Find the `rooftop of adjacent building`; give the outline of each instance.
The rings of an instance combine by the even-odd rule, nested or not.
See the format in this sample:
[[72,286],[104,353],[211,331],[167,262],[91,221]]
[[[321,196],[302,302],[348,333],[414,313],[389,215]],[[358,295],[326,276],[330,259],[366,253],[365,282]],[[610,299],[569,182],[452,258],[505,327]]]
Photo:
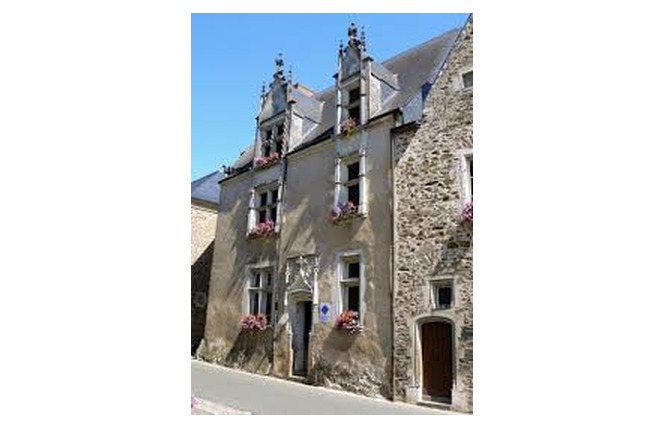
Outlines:
[[222,172],[216,171],[196,180],[191,183],[191,195],[192,203],[198,203],[210,207],[212,205],[217,206],[219,202],[220,192],[220,188],[218,184],[222,177]]

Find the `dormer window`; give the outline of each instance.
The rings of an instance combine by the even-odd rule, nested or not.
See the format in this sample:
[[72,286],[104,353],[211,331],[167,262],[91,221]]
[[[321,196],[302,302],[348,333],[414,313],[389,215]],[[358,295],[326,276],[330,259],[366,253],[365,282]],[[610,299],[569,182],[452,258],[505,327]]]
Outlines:
[[284,125],[282,124],[277,127],[277,128],[276,149],[277,153],[281,155],[282,153],[283,144],[284,132]]
[[349,89],[348,94],[347,114],[347,118],[352,118],[357,124],[361,124],[360,97],[360,87]]

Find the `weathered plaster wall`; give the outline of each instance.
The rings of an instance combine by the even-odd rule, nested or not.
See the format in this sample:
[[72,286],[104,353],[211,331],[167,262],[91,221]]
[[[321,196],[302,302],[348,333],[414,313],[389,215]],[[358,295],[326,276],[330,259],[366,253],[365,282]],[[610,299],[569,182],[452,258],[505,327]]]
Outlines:
[[[390,147],[389,120],[367,130],[367,186],[368,216],[346,225],[333,225],[329,220],[334,198],[334,179],[336,147],[332,141],[321,144],[289,159],[285,198],[285,221],[280,238],[280,256],[284,262],[286,258],[304,254],[318,254],[320,258],[318,289],[318,303],[327,302],[333,304],[333,313],[328,324],[318,322],[318,305],[313,305],[314,319],[310,341],[310,366],[309,379],[314,383],[363,394],[391,396],[392,373],[391,348],[392,334],[390,283],[390,243],[391,239],[389,170],[390,164]],[[360,335],[349,337],[346,333],[333,328],[335,319],[341,308],[337,275],[337,254],[345,251],[359,251],[363,256],[365,283],[363,314],[364,331]],[[275,375],[288,376],[290,368],[290,345],[289,336],[290,324],[287,311],[280,306],[280,322],[278,326],[275,353]],[[341,142],[341,150],[354,150],[362,137],[358,134],[352,138]],[[280,290],[280,303],[284,300],[284,286]],[[279,275],[281,287],[284,273],[282,268]]]
[[[410,387],[418,390],[421,386],[421,364],[418,346],[419,324],[424,318],[438,319],[444,318],[454,322],[455,330],[453,408],[464,411],[472,411],[473,380],[472,375],[472,333],[473,329],[472,292],[472,228],[461,223],[460,218],[463,203],[461,150],[472,149],[473,89],[460,89],[461,71],[472,67],[473,50],[472,45],[473,28],[471,22],[460,42],[449,58],[447,66],[433,86],[425,105],[424,116],[420,126],[405,127],[394,136],[395,158],[396,213],[396,279],[394,300],[395,318],[395,378],[394,387],[395,399],[406,400]],[[454,309],[434,310],[429,294],[429,279],[442,276],[454,276]]]
[[197,352],[198,357],[207,361],[262,373],[269,373],[272,365],[272,348],[271,329],[257,333],[242,332],[240,326],[241,319],[247,313],[244,306],[245,284],[247,277],[246,266],[262,263],[274,263],[276,254],[276,239],[250,240],[246,238],[249,201],[252,178],[252,174],[243,174],[237,177],[222,183],[220,210],[216,231],[216,236],[210,284],[205,339]]

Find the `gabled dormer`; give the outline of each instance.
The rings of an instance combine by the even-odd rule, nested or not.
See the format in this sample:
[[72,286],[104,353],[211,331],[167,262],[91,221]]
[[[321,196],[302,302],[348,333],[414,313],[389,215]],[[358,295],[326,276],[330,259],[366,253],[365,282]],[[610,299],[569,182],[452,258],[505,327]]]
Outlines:
[[364,30],[358,38],[356,25],[352,23],[348,30],[348,41],[346,47],[340,42],[338,57],[338,70],[336,76],[336,104],[337,110],[336,135],[344,134],[351,128],[364,125],[367,121],[368,117],[366,93],[367,87],[366,80],[367,74],[364,66],[365,52]]
[[290,81],[285,78],[283,68],[284,62],[280,53],[275,62],[276,69],[267,91],[264,86],[261,93],[259,114],[257,118],[257,128],[255,145],[254,168],[266,168],[278,163],[285,151],[287,140],[287,134],[288,96]]
[[352,23],[348,30],[348,41],[346,47],[340,42],[338,57],[338,70],[335,76],[337,93],[336,97],[337,119],[335,130],[336,135],[347,135],[350,129],[363,126],[381,110],[381,106],[396,93],[399,89],[397,76],[380,64],[374,62],[372,57],[367,54],[366,39],[363,28],[359,38],[356,26]]

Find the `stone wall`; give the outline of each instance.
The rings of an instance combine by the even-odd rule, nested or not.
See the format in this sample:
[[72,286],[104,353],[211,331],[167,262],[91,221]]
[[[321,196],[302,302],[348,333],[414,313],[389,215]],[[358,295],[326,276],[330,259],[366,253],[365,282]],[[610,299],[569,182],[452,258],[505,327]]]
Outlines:
[[217,217],[216,211],[208,208],[195,205],[191,205],[191,354],[195,352],[204,335],[209,281],[213,255],[214,239]]
[[[473,371],[472,342],[473,323],[472,298],[472,226],[463,223],[460,217],[463,205],[462,162],[461,150],[472,149],[473,89],[462,89],[461,73],[472,69],[472,52],[473,24],[470,20],[451,54],[444,69],[434,84],[426,102],[422,122],[418,125],[405,126],[394,134],[394,171],[396,192],[395,215],[397,237],[396,242],[394,310],[395,315],[394,362],[394,397],[398,400],[418,401],[422,385],[422,375],[419,332],[423,322],[446,320],[454,325],[454,347],[452,407],[457,410],[472,412]],[[439,277],[454,277],[453,308],[445,310],[434,309],[430,289],[430,279]]]

